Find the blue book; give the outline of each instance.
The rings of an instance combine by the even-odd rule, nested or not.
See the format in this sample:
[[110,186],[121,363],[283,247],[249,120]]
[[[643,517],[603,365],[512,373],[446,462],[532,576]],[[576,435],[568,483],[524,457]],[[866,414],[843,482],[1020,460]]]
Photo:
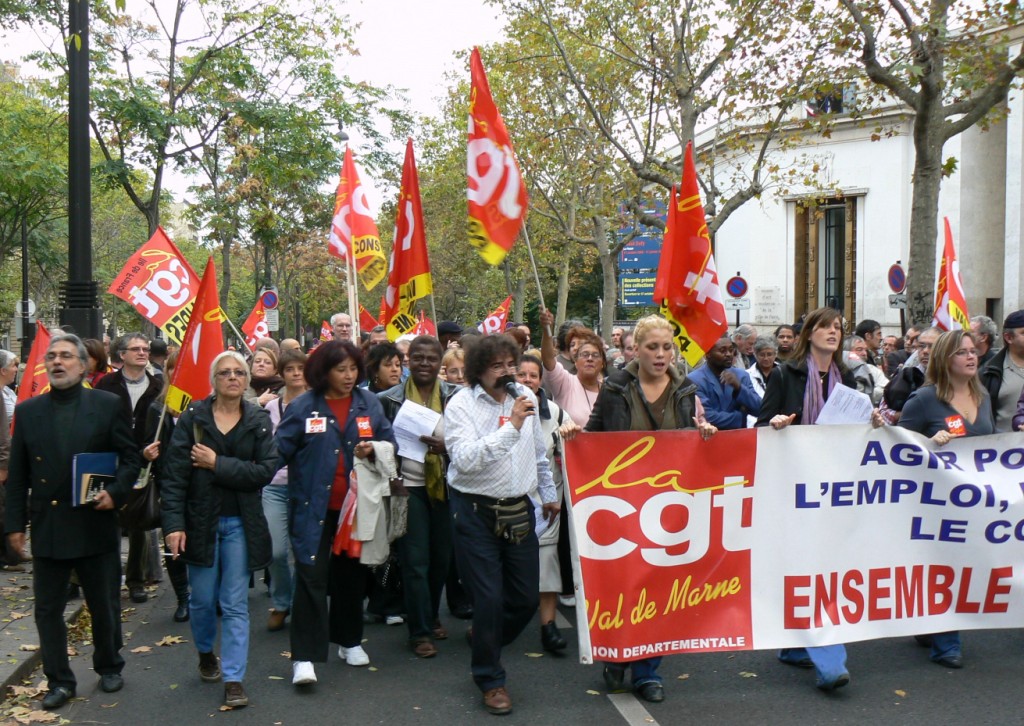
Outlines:
[[98,452],[74,454],[72,468],[72,493],[71,502],[73,507],[93,506],[96,495],[115,480],[118,464],[118,455],[113,452]]

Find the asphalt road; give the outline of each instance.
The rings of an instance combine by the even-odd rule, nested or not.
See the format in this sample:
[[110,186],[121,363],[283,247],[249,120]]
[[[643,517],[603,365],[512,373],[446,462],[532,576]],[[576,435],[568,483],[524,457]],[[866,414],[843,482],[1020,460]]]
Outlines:
[[[1018,630],[965,632],[965,669],[954,672],[928,662],[927,652],[908,637],[849,645],[850,686],[828,695],[813,688],[813,672],[781,665],[769,651],[667,657],[661,668],[666,687],[666,702],[648,705],[627,694],[608,697],[598,667],[578,665],[574,641],[565,658],[540,655],[539,627],[531,626],[504,655],[514,712],[498,721],[503,724],[721,724],[799,723],[998,724],[1021,723],[1020,685],[1024,680],[1024,635]],[[371,668],[353,668],[340,661],[333,647],[329,663],[317,665],[318,684],[300,691],[292,686],[287,631],[269,634],[263,626],[269,601],[260,587],[250,597],[253,627],[246,687],[251,706],[231,712],[221,712],[222,685],[201,683],[196,670],[197,659],[188,625],[172,622],[173,594],[164,589],[153,602],[129,614],[126,624],[126,689],[114,695],[96,690],[86,646],[74,661],[79,678],[79,697],[59,713],[74,724],[172,724],[179,726],[225,722],[252,724],[463,724],[499,719],[484,712],[469,673],[469,649],[464,637],[466,623],[441,615],[452,636],[439,644],[439,656],[420,661],[407,649],[405,626],[367,625],[364,645],[371,658]],[[164,646],[155,645],[169,634],[189,642]],[[148,652],[130,653],[141,645],[152,648]]]

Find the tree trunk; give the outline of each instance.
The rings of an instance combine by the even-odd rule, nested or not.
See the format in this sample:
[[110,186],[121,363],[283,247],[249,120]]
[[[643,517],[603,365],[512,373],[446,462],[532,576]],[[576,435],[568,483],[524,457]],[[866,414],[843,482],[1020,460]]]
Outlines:
[[512,320],[516,322],[522,322],[524,317],[526,282],[526,276],[520,276],[516,283],[513,295]]
[[569,280],[570,262],[571,254],[567,253],[563,260],[562,266],[559,273],[555,317],[555,326],[556,330],[564,322],[566,315],[567,301],[569,289]]
[[611,340],[617,300],[617,255],[611,253],[608,237],[608,226],[606,218],[598,215],[595,219],[595,242],[602,271],[603,285],[603,312],[600,323],[600,335],[606,342]]
[[914,126],[915,159],[910,226],[910,249],[908,263],[908,323],[920,326],[930,324],[934,308],[936,244],[937,245],[939,193],[942,179],[942,110],[940,104],[934,104],[933,108],[917,113]]

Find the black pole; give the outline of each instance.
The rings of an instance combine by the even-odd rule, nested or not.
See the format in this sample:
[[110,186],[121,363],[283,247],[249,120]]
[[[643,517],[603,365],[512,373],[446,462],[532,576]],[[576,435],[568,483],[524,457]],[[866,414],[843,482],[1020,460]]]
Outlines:
[[91,240],[91,195],[90,172],[88,13],[89,3],[85,0],[69,0],[70,40],[67,47],[69,71],[69,152],[68,167],[69,191],[68,279],[61,284],[61,325],[72,330],[83,338],[99,338],[101,334],[101,314],[98,304],[97,284],[93,279]]
[[22,327],[21,345],[23,361],[27,356],[34,338],[34,325],[30,325],[30,316],[28,308],[29,299],[28,278],[29,261],[28,256],[27,221],[23,215],[21,221],[22,285],[21,317]]

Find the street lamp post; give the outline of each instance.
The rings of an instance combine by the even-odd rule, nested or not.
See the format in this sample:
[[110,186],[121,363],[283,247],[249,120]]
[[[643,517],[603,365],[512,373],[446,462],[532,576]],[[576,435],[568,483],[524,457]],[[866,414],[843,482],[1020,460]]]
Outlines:
[[69,70],[69,156],[68,161],[69,205],[68,278],[60,286],[61,308],[60,322],[84,338],[99,338],[101,334],[101,313],[98,303],[98,287],[93,278],[91,239],[91,195],[90,172],[88,12],[89,6],[88,0],[69,0],[70,41],[67,47]]

